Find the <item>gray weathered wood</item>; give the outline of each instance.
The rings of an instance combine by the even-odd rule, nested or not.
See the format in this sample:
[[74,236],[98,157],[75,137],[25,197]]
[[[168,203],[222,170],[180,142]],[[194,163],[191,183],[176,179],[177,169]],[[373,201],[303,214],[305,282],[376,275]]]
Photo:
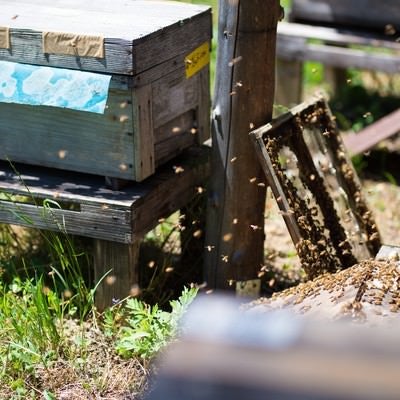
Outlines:
[[[390,36],[373,32],[352,30],[345,27],[336,28],[302,24],[293,22],[289,23],[283,22],[278,25],[278,41],[277,45],[278,65],[278,72],[277,99],[278,103],[285,105],[292,103],[302,84],[302,76],[300,72],[302,68],[302,62],[311,60],[323,63],[325,70],[325,80],[331,84],[332,92],[336,92],[337,88],[346,82],[346,69],[350,67],[371,70],[378,70],[393,74],[400,71],[400,58],[397,54],[400,50],[400,44],[395,40],[395,36]],[[324,42],[322,44],[310,43],[312,39]],[[352,45],[357,46],[357,49],[348,47]],[[371,53],[371,48],[378,50]],[[364,49],[359,47],[364,45]]]
[[[184,206],[196,193],[195,187],[203,185],[208,173],[208,148],[200,148],[187,151],[173,163],[165,166],[154,176],[141,183],[133,183],[122,190],[114,191],[105,187],[103,178],[95,176],[16,164],[14,169],[5,162],[0,162],[0,222],[58,231],[121,243],[132,243],[156,225],[160,217],[165,217]],[[42,203],[45,198],[60,203],[61,208],[54,206],[50,209],[44,209]],[[178,174],[174,169],[175,163],[182,168]],[[23,199],[12,197],[16,195],[25,197]]]
[[399,29],[400,23],[399,4],[397,0],[387,0],[383,1],[373,0],[293,0],[292,4],[291,19],[295,21],[299,20],[304,21],[311,21],[315,23],[326,23],[341,24],[379,29],[383,32],[386,25],[392,24]]
[[290,22],[280,22],[278,25],[278,40],[280,40],[281,36],[288,36],[294,38],[310,39],[312,38],[324,41],[324,42],[334,44],[339,44],[344,46],[349,45],[355,45],[376,47],[380,47],[388,49],[399,50],[400,46],[395,37],[384,35],[373,32],[353,30],[349,28],[338,28],[317,26]]
[[107,108],[104,114],[97,114],[53,107],[21,105],[4,103],[0,103],[0,158],[57,168],[67,169],[108,176],[132,179],[134,175],[133,166],[134,162],[133,143],[134,139],[133,116],[129,106],[132,102],[132,91],[110,90]]
[[196,130],[195,134],[197,143],[202,144],[210,138],[210,110],[211,106],[210,101],[210,81],[209,66],[200,71],[197,76],[198,103],[196,109]]
[[396,110],[372,124],[357,133],[352,133],[348,134],[343,137],[344,144],[351,155],[355,155],[360,154],[370,149],[379,143],[379,142],[391,137],[400,132],[400,110]]
[[323,64],[342,68],[348,68],[350,67],[369,70],[377,70],[393,74],[400,72],[400,58],[397,54],[377,53],[356,49],[339,47],[331,45],[327,46],[322,44],[305,43],[303,47],[294,48],[290,42],[293,39],[287,36],[281,36],[277,44],[277,54],[280,59],[303,61],[311,60],[323,63]]
[[[1,0],[0,26],[11,27],[11,50],[0,49],[0,59],[9,61],[130,75],[139,73],[183,53],[189,53],[200,44],[209,40],[211,28],[211,13],[209,7],[179,3],[173,3],[158,1],[139,1],[127,2],[120,0],[108,4],[103,1],[100,8],[77,1],[52,3],[46,0],[30,1]],[[89,35],[99,35],[104,37],[105,59],[49,54],[44,54],[42,47],[42,31],[62,32]]]
[[[154,128],[156,129],[169,122],[174,118],[181,115],[190,110],[195,111],[198,106],[202,108],[207,108],[207,104],[199,104],[199,95],[201,88],[198,82],[198,76],[202,71],[188,79],[178,69],[152,83],[152,111],[154,119]],[[156,137],[156,142],[158,141]]]
[[95,284],[100,283],[97,288],[95,296],[95,303],[98,310],[101,311],[107,307],[123,299],[128,296],[137,294],[138,289],[139,275],[138,263],[140,244],[140,240],[137,240],[130,244],[124,244],[101,240],[94,240],[94,268]]
[[[150,83],[131,89],[128,81],[114,79],[115,83],[112,87],[125,86],[125,90],[117,89],[110,89],[105,115],[52,107],[34,106],[0,103],[0,158],[14,161],[95,174],[115,178],[140,181],[154,173],[155,167],[163,164],[191,145],[196,143],[196,135],[192,135],[192,130],[201,125],[202,140],[208,138],[209,103],[208,68],[206,67],[187,80],[183,68],[178,68]],[[29,146],[25,146],[27,135],[29,136]]]
[[274,94],[276,25],[280,14],[279,2],[275,0],[242,0],[230,2],[220,0],[219,5],[219,20],[218,53],[215,94],[212,115],[213,154],[212,169],[212,181],[209,193],[206,246],[211,251],[206,251],[205,268],[206,280],[209,287],[228,288],[231,281],[244,281],[257,278],[257,273],[263,261],[265,188],[261,169],[255,157],[248,133],[252,127],[259,126],[271,120]]
[[132,117],[134,128],[134,132],[138,133],[135,138],[134,143],[134,166],[135,172],[134,174],[137,181],[140,181],[154,173],[155,169],[154,136],[153,121],[153,106],[152,85],[148,85],[134,90],[132,98]]

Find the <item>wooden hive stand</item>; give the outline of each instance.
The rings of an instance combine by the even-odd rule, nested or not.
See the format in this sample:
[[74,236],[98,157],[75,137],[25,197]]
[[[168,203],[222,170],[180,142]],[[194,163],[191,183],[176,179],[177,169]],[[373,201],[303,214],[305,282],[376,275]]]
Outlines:
[[[20,164],[12,165],[4,161],[0,161],[0,193],[5,193],[10,200],[0,200],[0,222],[5,223],[33,227],[45,230],[62,231],[72,235],[78,235],[92,238],[94,243],[94,278],[97,283],[107,272],[113,279],[103,279],[96,292],[96,306],[101,310],[112,304],[112,300],[125,298],[139,281],[139,271],[137,265],[140,243],[144,235],[157,225],[159,220],[188,205],[196,195],[198,187],[203,185],[208,173],[208,147],[189,149],[171,163],[165,165],[155,175],[141,183],[133,183],[128,187],[118,191],[106,188],[102,177]],[[46,211],[42,204],[45,199],[54,200],[59,206]]]
[[292,8],[289,18],[290,22],[283,22],[278,25],[277,52],[277,78],[276,102],[287,107],[297,104],[302,100],[303,64],[306,61],[317,61],[324,65],[325,80],[332,84],[333,93],[338,86],[346,82],[346,69],[353,68],[384,72],[388,74],[400,73],[400,45],[398,41],[400,25],[397,0],[387,0],[380,2],[373,0],[293,0]]

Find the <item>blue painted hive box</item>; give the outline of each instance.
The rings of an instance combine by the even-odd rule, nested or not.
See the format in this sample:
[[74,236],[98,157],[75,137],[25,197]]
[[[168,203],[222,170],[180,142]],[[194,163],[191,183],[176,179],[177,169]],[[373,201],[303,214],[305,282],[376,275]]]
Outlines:
[[139,181],[154,173],[156,167],[171,159],[185,148],[204,141],[209,137],[209,57],[211,34],[211,11],[209,7],[175,2],[144,0],[97,0],[93,2],[77,0],[1,0],[0,25],[0,159],[8,159],[12,161]]

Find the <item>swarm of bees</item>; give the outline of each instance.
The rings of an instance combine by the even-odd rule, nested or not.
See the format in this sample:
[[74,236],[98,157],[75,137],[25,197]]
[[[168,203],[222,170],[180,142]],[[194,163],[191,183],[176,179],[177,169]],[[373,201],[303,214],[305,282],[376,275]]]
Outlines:
[[275,294],[270,299],[260,299],[251,304],[251,308],[262,311],[286,307],[300,314],[310,314],[333,319],[347,319],[361,323],[375,322],[377,318],[384,318],[389,321],[393,318],[397,318],[400,310],[400,262],[389,259],[384,261],[366,260],[349,268],[333,274],[326,273],[313,280],[309,281]]

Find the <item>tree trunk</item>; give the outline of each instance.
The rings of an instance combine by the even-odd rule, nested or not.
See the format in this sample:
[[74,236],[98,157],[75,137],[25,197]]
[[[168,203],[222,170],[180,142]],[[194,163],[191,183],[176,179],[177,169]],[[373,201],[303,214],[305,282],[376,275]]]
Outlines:
[[230,285],[256,279],[263,262],[265,189],[264,178],[249,136],[249,131],[266,123],[271,120],[274,95],[276,28],[280,13],[279,0],[219,0],[219,22],[218,55],[215,92],[212,119],[213,152],[212,167],[212,178],[209,196],[207,223],[205,268],[205,279],[210,288],[227,289]]

